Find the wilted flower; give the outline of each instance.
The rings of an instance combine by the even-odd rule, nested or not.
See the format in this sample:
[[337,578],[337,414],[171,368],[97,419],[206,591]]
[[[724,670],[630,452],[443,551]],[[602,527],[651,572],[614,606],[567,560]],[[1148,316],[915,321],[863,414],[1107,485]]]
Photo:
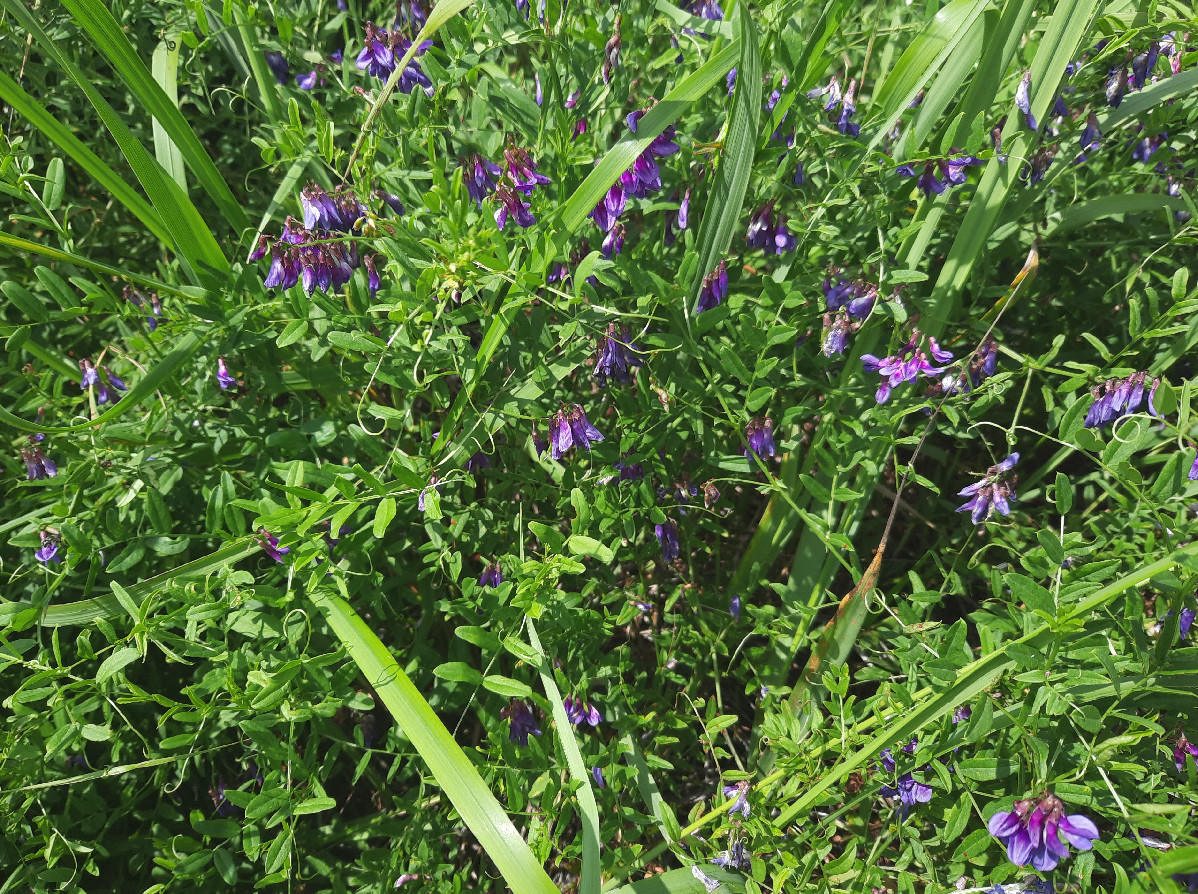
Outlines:
[[571,724],[578,726],[585,722],[594,728],[603,720],[602,716],[595,706],[588,701],[568,696],[563,700],[563,705],[567,718]]
[[606,44],[604,50],[604,60],[601,67],[601,76],[604,84],[609,84],[613,73],[617,65],[622,42],[620,30],[622,19],[621,15],[617,14],[614,21],[613,34]]
[[752,420],[747,424],[745,432],[748,445],[743,452],[746,457],[751,459],[755,455],[762,458],[776,456],[776,447],[773,437],[774,424],[772,419],[768,417],[759,417]]
[[374,190],[374,196],[380,200],[385,205],[398,216],[402,216],[406,213],[401,198],[380,188]]
[[1033,131],[1038,131],[1038,124],[1030,108],[1030,70],[1025,70],[1015,93],[1015,105],[1024,116],[1027,126]]
[[990,467],[982,480],[961,490],[958,495],[971,497],[969,501],[958,508],[957,512],[970,510],[973,524],[989,519],[996,508],[1002,516],[1010,515],[1009,503],[1017,500],[1013,489],[1015,478],[1006,474],[1019,462],[1020,454],[1016,452],[1011,454],[1001,462]]
[[1034,185],[1042,179],[1055,156],[1056,147],[1043,146],[1036,151],[1030,160],[1025,163],[1019,177],[1029,186]]
[[1111,69],[1105,86],[1106,99],[1109,106],[1117,108],[1120,104],[1127,91],[1129,84],[1127,66],[1116,69]]
[[529,734],[540,737],[542,732],[538,725],[531,709],[525,700],[514,699],[508,706],[501,710],[500,716],[508,720],[510,725],[509,740],[518,746],[527,747]]
[[709,509],[719,500],[720,492],[713,480],[710,480],[702,486],[705,508]]
[[463,178],[470,198],[477,202],[480,210],[483,202],[496,188],[497,180],[502,174],[502,169],[497,165],[476,153],[467,160],[461,163],[463,170]]
[[1091,111],[1088,116],[1086,125],[1083,129],[1080,139],[1081,150],[1084,154],[1098,148],[1102,135],[1097,117],[1095,113]]
[[500,586],[503,582],[502,568],[497,561],[491,561],[484,569],[480,577],[479,582],[481,586],[493,588]]
[[589,451],[591,444],[604,440],[603,434],[593,427],[587,418],[583,409],[578,404],[573,404],[559,410],[549,421],[549,441],[552,448],[552,458],[558,460],[573,447],[583,447]]
[[726,264],[722,259],[715,269],[704,277],[701,284],[700,294],[696,306],[696,313],[701,313],[722,303],[728,294],[728,280]]
[[264,528],[260,528],[257,542],[266,553],[277,562],[283,562],[283,557],[291,551],[288,547],[280,547],[278,538],[272,535]]
[[738,812],[746,819],[750,816],[750,806],[747,801],[747,795],[751,784],[746,780],[723,787],[722,791],[725,797],[734,797],[735,799],[731,805],[728,812],[730,816]]
[[1069,857],[1068,847],[1059,837],[1063,834],[1066,841],[1078,850],[1091,850],[1093,841],[1099,838],[1099,832],[1093,821],[1081,814],[1064,814],[1064,803],[1053,794],[1044,792],[1039,799],[1027,799],[1016,801],[1012,810],[1006,813],[998,812],[987,821],[990,833],[1006,843],[1009,859],[1019,867],[1030,863],[1037,871],[1046,872],[1055,868],[1060,860]]
[[600,385],[606,385],[611,377],[620,382],[626,384],[631,381],[632,369],[643,365],[639,350],[633,341],[626,327],[616,323],[611,323],[604,334],[599,336],[597,348],[598,353],[595,361],[594,374]]
[[827,357],[844,353],[847,347],[848,335],[858,325],[851,321],[846,311],[842,309],[835,314],[823,314],[823,334],[821,342],[823,354]]
[[730,869],[747,870],[751,868],[750,856],[746,853],[743,839],[737,838],[730,846],[728,850],[723,851],[711,860],[712,864]]
[[663,560],[668,563],[672,562],[678,557],[680,549],[677,524],[673,519],[667,518],[664,523],[655,525],[655,534],[661,547]]

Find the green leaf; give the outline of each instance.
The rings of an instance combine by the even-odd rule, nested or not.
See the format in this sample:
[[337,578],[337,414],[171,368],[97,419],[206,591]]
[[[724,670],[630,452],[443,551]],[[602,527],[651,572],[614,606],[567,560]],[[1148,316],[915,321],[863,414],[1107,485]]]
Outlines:
[[476,668],[464,662],[445,662],[434,668],[433,672],[436,677],[449,681],[467,683],[473,685],[480,685],[483,681],[483,674]]
[[0,285],[0,287],[4,294],[25,317],[34,322],[41,323],[49,322],[50,316],[49,311],[39,298],[13,280],[7,280]]
[[47,165],[46,180],[43,190],[42,200],[47,210],[54,211],[61,205],[65,189],[65,167],[61,157],[54,156]]
[[127,666],[141,657],[140,651],[135,646],[125,646],[115,651],[103,661],[97,671],[95,681],[100,686]]
[[392,497],[386,497],[380,501],[376,510],[373,523],[373,535],[376,539],[381,538],[396,515],[396,500]]
[[598,540],[582,535],[571,535],[566,541],[566,546],[572,555],[581,555],[593,557],[606,564],[614,561],[614,552],[607,546]]
[[325,614],[335,634],[428,766],[432,774],[477,840],[496,865],[511,890],[517,894],[557,894],[558,890],[473,765],[436,714],[369,627],[344,600],[328,594],[314,594],[313,599]]
[[[152,73],[154,79],[174,107],[178,109],[177,76],[179,45],[177,35],[168,34],[159,42],[152,56]],[[162,123],[156,117],[151,120],[156,157],[168,175],[186,192],[187,186],[185,169],[181,151],[171,139]]]

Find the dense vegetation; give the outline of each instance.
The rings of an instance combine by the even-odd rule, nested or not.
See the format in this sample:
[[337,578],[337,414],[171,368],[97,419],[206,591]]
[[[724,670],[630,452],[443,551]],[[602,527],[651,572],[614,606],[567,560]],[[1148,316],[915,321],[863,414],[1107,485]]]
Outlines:
[[0,153],[4,459],[0,610],[0,891],[332,890],[713,892],[1198,891],[1198,606],[1195,215],[1198,99],[1198,15],[1182,2],[956,0],[946,3],[564,3],[554,0],[245,3],[0,0]]

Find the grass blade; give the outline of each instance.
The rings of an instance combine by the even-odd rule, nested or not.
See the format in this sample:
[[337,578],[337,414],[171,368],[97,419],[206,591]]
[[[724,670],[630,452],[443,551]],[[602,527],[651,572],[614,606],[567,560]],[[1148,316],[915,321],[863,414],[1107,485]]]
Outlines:
[[[177,37],[168,34],[157,46],[152,56],[152,70],[154,78],[174,106],[178,108],[177,75],[179,48]],[[155,117],[152,122],[156,158],[169,176],[186,192],[187,186],[185,168],[181,152],[171,139],[159,119]]]
[[435,713],[370,628],[344,600],[330,593],[312,596],[349,654],[427,764],[433,776],[506,880],[508,887],[517,894],[557,894],[558,890],[473,765]]

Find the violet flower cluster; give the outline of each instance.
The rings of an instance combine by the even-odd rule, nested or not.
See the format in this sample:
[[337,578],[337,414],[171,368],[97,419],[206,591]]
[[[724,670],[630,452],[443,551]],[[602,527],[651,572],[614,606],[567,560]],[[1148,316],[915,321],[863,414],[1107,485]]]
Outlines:
[[728,296],[728,280],[727,269],[725,261],[721,260],[715,269],[703,277],[696,306],[697,314],[713,308],[721,304]]
[[463,170],[463,179],[470,197],[477,205],[480,210],[485,199],[493,193],[497,186],[498,180],[502,175],[502,170],[498,165],[475,153],[468,159],[459,163]]
[[947,372],[940,380],[929,387],[925,395],[930,399],[934,399],[958,393],[968,393],[981,385],[983,381],[995,373],[997,366],[998,344],[992,336],[987,335],[971,356],[965,370]]
[[1068,844],[1079,850],[1090,850],[1100,834],[1094,822],[1082,814],[1066,814],[1063,802],[1053,794],[1044,791],[1040,797],[1016,801],[1011,812],[997,812],[988,822],[989,832],[1006,844],[1009,860],[1019,866],[1030,864],[1038,871],[1047,872],[1055,868],[1061,860],[1070,857]]
[[750,218],[745,240],[750,247],[760,249],[767,252],[773,251],[779,255],[795,249],[796,241],[786,226],[787,216],[782,213],[774,214],[774,200],[770,200]]
[[922,172],[918,171],[916,165],[909,163],[898,167],[895,172],[905,177],[917,177],[916,186],[928,197],[942,193],[950,186],[959,186],[967,181],[966,171],[968,167],[982,165],[984,161],[972,155],[962,155],[953,157],[929,160],[924,163]]
[[991,466],[981,480],[961,490],[957,496],[970,496],[969,500],[955,511],[970,511],[973,524],[989,519],[996,508],[1003,517],[1010,514],[1010,503],[1016,501],[1016,495],[1014,491],[1015,477],[1007,474],[1020,460],[1020,454],[1016,451],[999,463]]
[[850,120],[855,115],[856,109],[854,99],[856,87],[856,79],[851,79],[842,93],[838,75],[834,75],[824,88],[816,88],[808,92],[807,97],[811,100],[826,96],[823,110],[829,113],[829,121],[835,123],[840,134],[856,138],[859,134],[860,126]]
[[260,260],[269,251],[271,258],[271,266],[264,280],[265,287],[287,289],[302,281],[305,293],[310,296],[318,290],[328,293],[342,288],[351,280],[356,269],[365,265],[368,272],[368,288],[372,299],[381,283],[377,267],[377,256],[363,257],[353,242],[335,237],[333,232],[323,229],[309,229],[290,216],[286,220],[283,233],[276,241],[267,235],[261,236],[258,244],[249,257],[250,261]]
[[1155,394],[1161,383],[1160,376],[1149,379],[1150,373],[1141,371],[1122,379],[1112,378],[1091,387],[1093,401],[1083,422],[1084,427],[1101,429],[1113,425],[1123,418],[1137,412],[1145,396],[1145,386],[1148,385],[1147,398],[1147,412],[1154,417],[1163,419],[1154,406]]
[[509,740],[520,747],[527,747],[529,735],[541,736],[542,732],[531,709],[526,701],[519,699],[515,699],[500,711],[501,718],[509,720]]
[[678,538],[678,529],[677,522],[669,517],[663,523],[655,525],[655,534],[661,547],[663,560],[668,563],[673,562],[680,555],[680,544]]
[[774,426],[773,420],[769,417],[759,417],[753,419],[746,425],[745,433],[748,446],[742,451],[747,458],[751,459],[755,456],[763,458],[776,456],[776,447],[773,436]]
[[603,718],[597,708],[588,701],[568,695],[563,701],[563,705],[567,718],[571,724],[578,726],[584,723],[596,728]]
[[[833,266],[822,284],[827,310],[823,317],[822,351],[826,357],[842,354],[846,350],[849,334],[858,329],[871,312],[878,296],[878,286],[861,278],[850,280],[838,276],[839,270]],[[835,284],[831,281],[834,274],[838,277]]]
[[[900,805],[900,814],[904,819],[909,811],[918,804],[931,802],[934,792],[931,786],[915,779],[912,771],[898,776],[894,781],[894,785],[884,784],[878,790],[883,797],[897,798]],[[890,748],[885,748],[879,755],[879,765],[884,772],[893,776],[896,772],[897,765]],[[918,743],[917,738],[912,738],[909,743],[899,750],[908,755],[914,754]],[[920,772],[930,770],[930,764],[916,769]]]
[[548,446],[552,448],[551,455],[554,460],[559,460],[573,447],[581,447],[590,450],[590,445],[604,440],[604,435],[595,428],[587,418],[582,407],[576,404],[572,404],[559,410],[548,422],[549,438]]
[[106,404],[112,395],[109,390],[110,386],[114,392],[124,392],[128,390],[126,384],[118,377],[113,374],[105,367],[96,368],[89,357],[79,361],[81,373],[80,389],[84,391],[94,389],[97,404]]
[[467,179],[467,186],[471,197],[480,202],[489,190],[493,190],[498,204],[493,217],[501,232],[510,218],[514,218],[521,227],[529,227],[536,223],[528,202],[523,201],[524,196],[531,196],[537,185],[545,185],[552,182],[547,176],[538,172],[536,162],[526,149],[510,145],[504,152],[505,166],[503,170],[507,181],[496,184],[492,178],[498,173],[497,166],[476,155],[472,177]]
[[39,444],[44,440],[44,434],[29,435],[29,446],[21,449],[21,455],[27,470],[27,480],[42,480],[56,477],[58,473],[58,468],[55,462],[47,456]]
[[[379,28],[372,22],[367,22],[364,46],[357,58],[357,69],[366,71],[371,75],[384,81],[388,80],[396,68],[398,61],[408,52],[412,42],[397,31],[388,32]],[[420,86],[428,96],[432,96],[434,89],[432,83],[413,58],[408,63],[398,82],[398,89],[405,94],[410,94],[415,87]],[[431,41],[424,41],[417,47],[415,55],[420,55],[432,46]]]
[[486,565],[479,579],[479,584],[484,587],[495,588],[499,587],[504,581],[502,569],[498,561],[492,561]]
[[598,336],[597,353],[594,369],[594,376],[600,385],[607,385],[611,378],[625,385],[631,381],[633,368],[643,366],[639,349],[633,341],[626,327],[614,322],[609,324],[604,334]]
[[935,339],[929,336],[927,353],[920,346],[925,336],[917,329],[912,332],[908,341],[898,353],[881,359],[869,353],[862,356],[863,366],[867,372],[877,372],[883,379],[877,390],[875,397],[877,403],[882,404],[889,400],[893,388],[904,382],[915,383],[920,376],[935,377],[944,372],[945,366],[933,366],[928,359],[928,353],[938,364],[945,364],[953,359],[953,354],[941,348]]

